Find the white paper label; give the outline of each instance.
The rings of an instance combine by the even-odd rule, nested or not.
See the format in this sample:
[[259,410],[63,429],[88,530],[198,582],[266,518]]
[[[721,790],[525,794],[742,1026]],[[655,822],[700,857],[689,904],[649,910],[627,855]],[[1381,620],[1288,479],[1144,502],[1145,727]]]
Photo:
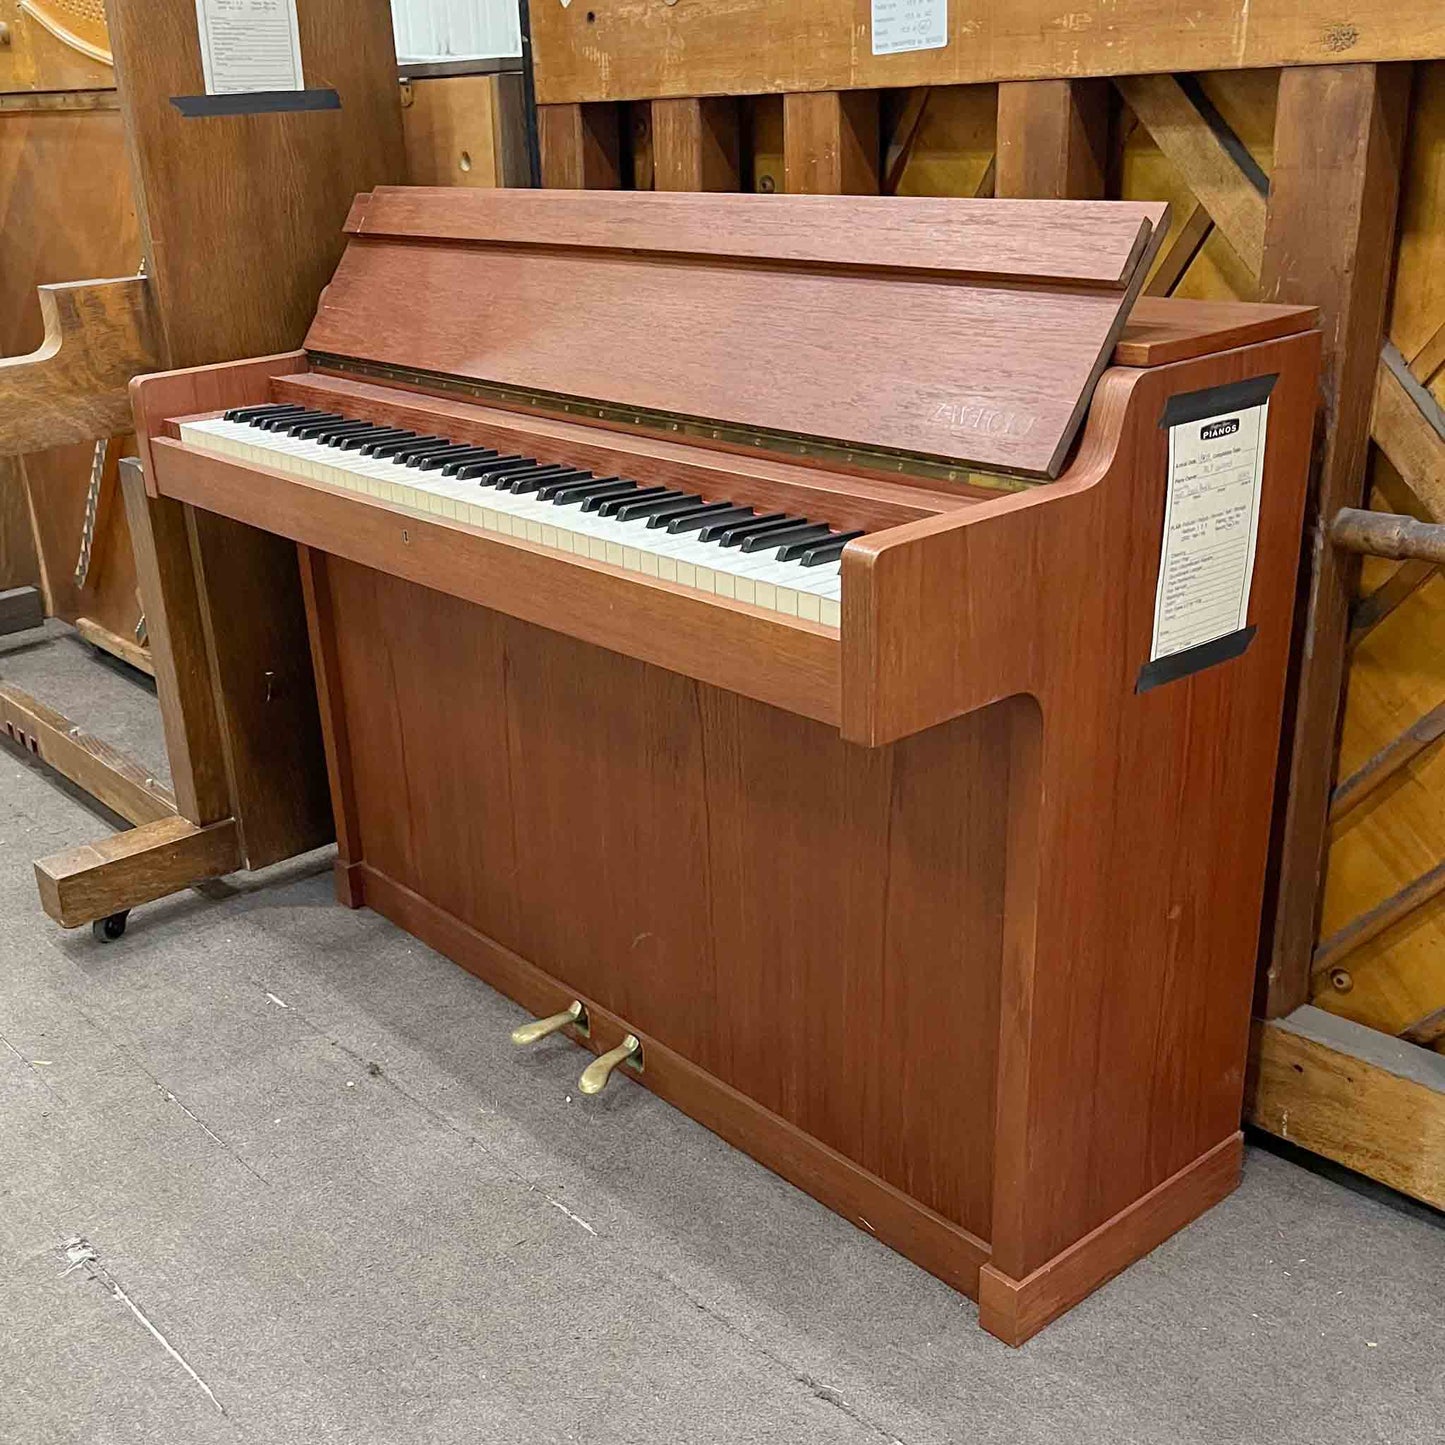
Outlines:
[[1151,660],[1185,651],[1246,627],[1256,547],[1268,408],[1268,401],[1233,412],[1174,425],[1169,428],[1169,474],[1162,550],[1156,597]]
[[206,94],[217,94],[302,90],[304,86],[295,0],[195,0]]
[[941,48],[948,44],[947,0],[871,0],[872,53],[878,55]]

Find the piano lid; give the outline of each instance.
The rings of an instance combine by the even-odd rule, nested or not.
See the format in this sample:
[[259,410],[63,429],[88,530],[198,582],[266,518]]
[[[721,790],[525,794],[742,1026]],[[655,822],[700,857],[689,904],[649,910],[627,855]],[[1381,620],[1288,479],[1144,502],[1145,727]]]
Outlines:
[[450,189],[385,187],[358,197],[346,226],[351,239],[305,342],[314,353],[731,428],[1031,476],[1057,476],[1167,222],[1164,203]]

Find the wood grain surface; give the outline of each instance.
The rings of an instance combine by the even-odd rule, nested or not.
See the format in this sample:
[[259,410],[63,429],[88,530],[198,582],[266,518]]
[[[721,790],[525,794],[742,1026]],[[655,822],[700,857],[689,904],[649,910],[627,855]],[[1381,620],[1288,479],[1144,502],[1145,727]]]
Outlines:
[[1428,58],[1445,54],[1445,18],[1434,0],[1366,0],[1345,12],[1321,0],[1200,0],[1183,9],[1175,0],[1145,0],[1128,8],[1081,12],[1055,0],[1012,0],[1006,4],[948,7],[949,43],[939,48],[875,55],[866,11],[851,0],[737,0],[727,5],[658,4],[653,0],[597,0],[587,6],[539,5],[532,24],[538,100],[547,103],[635,99],[677,95],[738,94],[916,86],[951,86],[986,82]]
[[[1001,1146],[995,1264],[1018,1280],[1233,1132],[1240,1108],[1244,1041],[1253,979],[1314,394],[1315,333],[1145,371],[1109,373],[1098,393],[1078,459],[1063,482],[857,540],[843,554],[843,736],[878,746],[1020,692],[1037,697],[1041,715],[1036,834],[1038,908],[1005,973],[1006,1043],[1000,1060]],[[1275,372],[1250,618],[1259,631],[1243,657],[1137,696],[1134,679],[1150,655],[1168,434],[1158,425],[1166,396]],[[1141,962],[1126,998],[1109,981],[1130,957]],[[1048,597],[1068,598],[1064,611],[1040,603]]]
[[774,266],[790,261],[867,270],[940,272],[1002,279],[1091,283],[1100,287],[1125,288],[1151,231],[1167,221],[1166,207],[1158,203],[1012,201],[1007,204],[952,197],[840,197],[824,194],[783,198],[749,194],[613,194],[559,190],[455,192],[444,188],[379,186],[356,202],[345,227],[356,238],[465,242],[545,250],[594,250],[756,260]]
[[[306,337],[308,350],[869,448],[895,449],[1031,475],[1056,475],[1142,275],[1164,213],[1158,208],[1039,202],[876,202],[830,197],[652,195],[621,198],[577,193],[381,191],[352,210],[352,240]],[[834,264],[845,251],[882,273]],[[569,296],[566,326],[557,325],[556,297]],[[934,253],[934,269],[897,271]],[[951,241],[931,254],[928,246],[946,227]],[[524,233],[547,238],[543,245],[516,243]],[[1049,260],[1051,234],[1066,259]]]
[[36,861],[35,873],[43,908],[61,927],[72,928],[168,895],[197,882],[235,870],[241,864],[236,825],[230,818],[201,828],[178,816],[166,817]]
[[[1320,307],[1324,354],[1319,462],[1310,500],[1309,521],[1326,526],[1340,507],[1363,505],[1367,484],[1365,464],[1388,291],[1410,75],[1407,69],[1342,66],[1288,73],[1282,84],[1261,293],[1271,301],[1307,301]],[[1262,992],[1262,1011],[1275,1018],[1305,1003],[1309,996],[1309,961],[1317,937],[1330,789],[1333,785],[1350,603],[1360,570],[1355,557],[1323,546],[1311,571],[1286,751],[1287,799],[1280,827],[1277,896],[1272,902]],[[1350,221],[1323,231],[1318,222],[1322,209]]]
[[37,349],[24,355],[0,358],[0,450],[11,455],[108,437],[126,430],[130,421],[126,389],[132,375],[156,369],[160,363],[154,314],[148,282],[139,276],[115,279],[44,285],[38,292],[45,337]]

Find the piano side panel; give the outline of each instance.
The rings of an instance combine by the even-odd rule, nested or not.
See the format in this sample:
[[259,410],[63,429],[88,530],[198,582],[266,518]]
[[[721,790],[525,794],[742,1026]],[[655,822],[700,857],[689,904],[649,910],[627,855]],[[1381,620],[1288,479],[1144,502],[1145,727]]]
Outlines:
[[332,557],[328,565],[357,816],[365,863],[521,956],[970,1233],[988,1237],[992,1204],[993,1127],[1011,705],[991,709],[885,749],[854,748],[822,725]]

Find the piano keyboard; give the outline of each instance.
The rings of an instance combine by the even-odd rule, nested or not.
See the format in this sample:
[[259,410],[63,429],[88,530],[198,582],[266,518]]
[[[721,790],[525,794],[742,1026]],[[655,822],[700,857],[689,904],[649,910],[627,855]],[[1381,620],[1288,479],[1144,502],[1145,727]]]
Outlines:
[[778,511],[762,513],[749,506],[531,458],[288,404],[237,407],[218,419],[181,423],[181,438],[188,445],[377,498],[710,593],[833,626],[840,625],[841,551],[860,531],[837,532],[825,524]]

